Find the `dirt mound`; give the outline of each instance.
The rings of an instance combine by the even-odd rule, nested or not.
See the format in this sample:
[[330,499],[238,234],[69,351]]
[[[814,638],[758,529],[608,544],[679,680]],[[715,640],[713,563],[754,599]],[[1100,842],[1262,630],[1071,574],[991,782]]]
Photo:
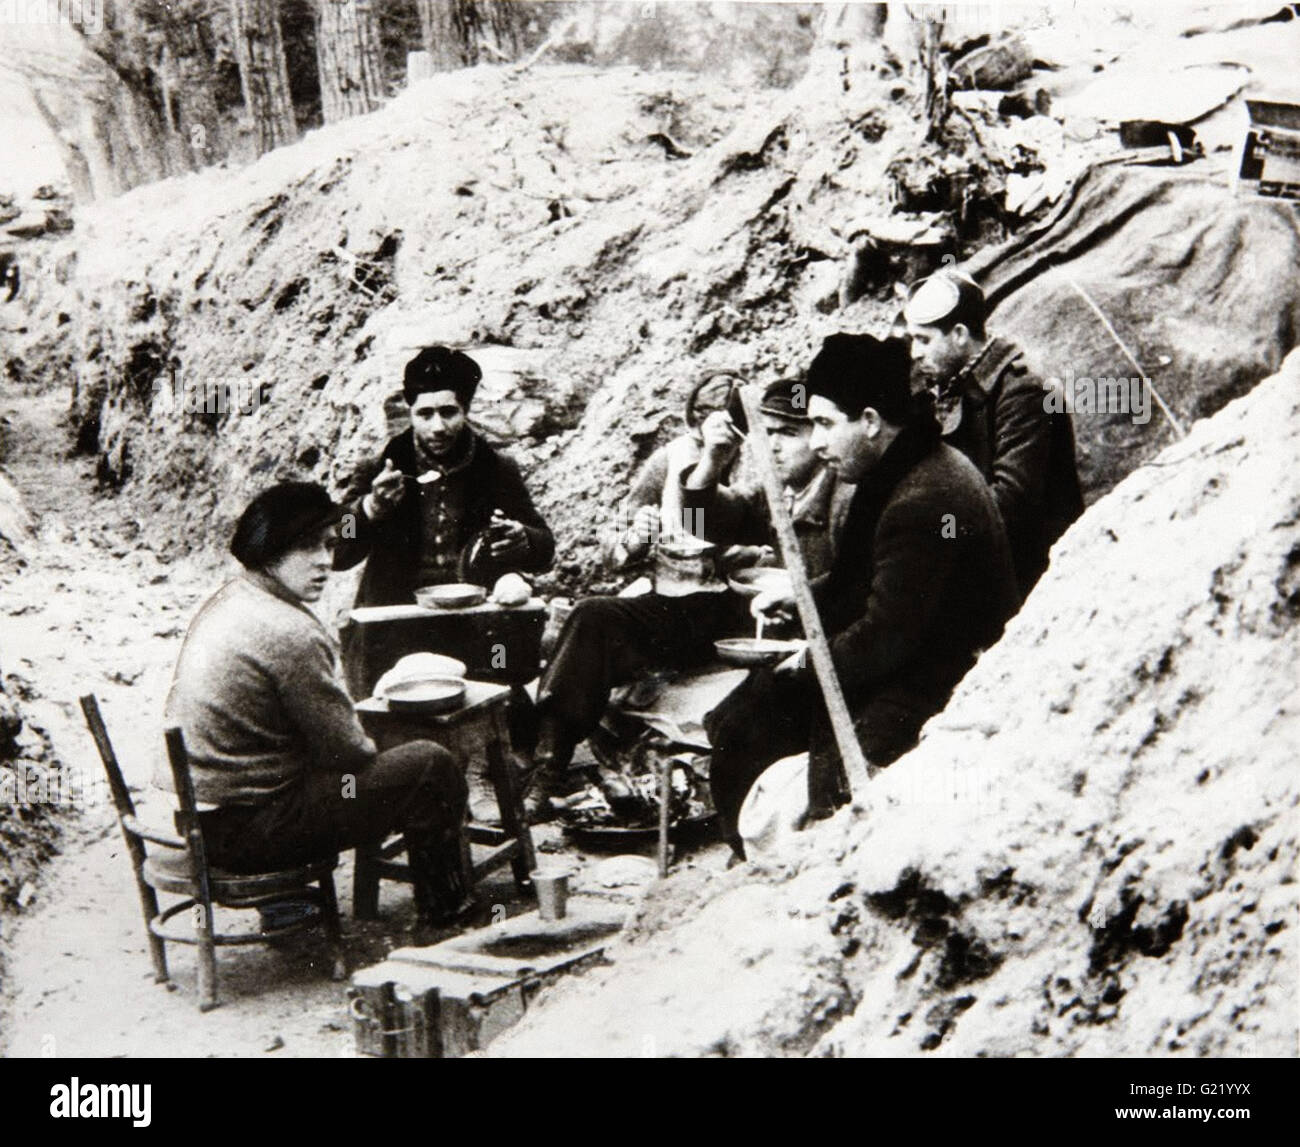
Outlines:
[[562,987],[493,1047],[501,1055],[734,1054],[1132,1056],[1146,1055],[1291,1056],[1296,1053],[1298,799],[1294,760],[1300,737],[1300,481],[1292,464],[1300,444],[1300,354],[1291,354],[1281,371],[1139,469],[1088,511],[1061,541],[1050,569],[998,645],[980,660],[918,747],[870,784],[861,818],[845,813],[802,835],[787,869],[678,878],[663,887],[610,967]]
[[[2,670],[14,668],[0,663],[0,916],[23,910],[33,896],[40,871],[56,851],[61,833],[61,821],[69,812],[74,775],[64,770],[54,753],[49,736],[31,717],[21,702],[33,695],[30,687],[21,677],[6,681]],[[17,489],[0,470],[0,575],[25,564],[35,543],[31,517]],[[5,442],[0,434],[0,458]]]
[[[167,180],[87,210],[79,220],[76,441],[99,457],[99,476],[131,497],[152,543],[186,551],[221,539],[253,490],[277,478],[316,478],[337,489],[388,433],[401,366],[417,346],[440,341],[472,347],[488,374],[474,413],[490,435],[510,443],[561,543],[557,584],[591,589],[599,536],[637,463],[680,428],[681,400],[703,371],[727,367],[764,382],[799,368],[824,335],[840,328],[884,332],[897,311],[896,282],[929,270],[945,251],[962,257],[1020,232],[1010,245],[977,259],[994,286],[998,324],[1024,341],[1046,375],[1111,378],[1136,374],[1065,280],[1072,277],[1093,294],[1182,418],[1204,417],[1275,368],[1295,336],[1297,228],[1284,206],[1228,197],[1225,155],[1212,154],[1187,174],[1106,170],[1083,178],[1041,227],[1011,208],[1013,181],[1058,180],[1116,147],[1114,141],[1072,142],[1077,124],[975,108],[952,113],[939,139],[927,141],[920,74],[883,42],[844,61],[817,56],[799,85],[781,92],[753,78],[724,88],[707,75],[551,64],[522,71],[484,66],[419,82],[379,112],[320,130],[250,166]],[[1125,415],[1079,420],[1080,468],[1095,496],[1170,439],[1155,408],[1142,425]],[[1086,61],[1049,73],[1058,87],[1094,74]],[[1257,52],[1262,31],[1223,50]],[[51,374],[67,369],[67,358],[51,356]]]
[[22,706],[0,683],[0,916],[24,909],[35,891],[36,882],[45,863],[55,854],[61,834],[61,820],[68,814],[69,806],[60,796],[71,791],[72,777],[61,768],[45,732],[30,722]]
[[[681,402],[701,371],[737,367],[763,380],[794,368],[832,326],[851,219],[890,212],[893,197],[929,177],[903,156],[945,155],[958,166],[971,140],[958,123],[942,145],[924,145],[917,94],[899,66],[883,57],[845,89],[839,71],[812,74],[794,91],[726,89],[698,76],[557,66],[526,74],[481,67],[419,83],[381,112],[325,129],[238,172],[212,171],[143,188],[83,216],[79,276],[86,312],[75,405],[80,440],[101,455],[101,477],[130,491],[152,538],[188,547],[221,535],[254,488],[289,474],[340,484],[389,430],[382,409],[414,347],[436,340],[471,345],[488,373],[475,413],[488,430],[510,440],[562,542],[567,577],[591,567],[601,520],[611,513],[632,467],[680,427]],[[1001,172],[977,163],[975,172],[932,193],[977,204],[1000,192]],[[886,303],[873,301],[864,313],[888,322]],[[988,222],[969,210],[970,239]],[[205,394],[222,399],[221,409],[201,409]]]

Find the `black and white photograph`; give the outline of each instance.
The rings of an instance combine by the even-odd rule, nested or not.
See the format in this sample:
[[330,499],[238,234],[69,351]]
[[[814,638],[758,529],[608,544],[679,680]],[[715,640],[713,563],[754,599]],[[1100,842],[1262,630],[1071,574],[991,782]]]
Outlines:
[[1248,1122],[1268,1094],[1251,1066],[1300,1054],[1300,5],[1292,3],[952,4],[521,0],[0,0],[0,1057],[43,1061],[35,1114],[149,1126],[172,1077],[103,1063],[220,1057],[251,1082],[249,1062],[372,1059],[860,1058],[893,1061],[913,1079],[960,1060],[1107,1062],[1115,1085],[1093,1103],[1098,1125]]

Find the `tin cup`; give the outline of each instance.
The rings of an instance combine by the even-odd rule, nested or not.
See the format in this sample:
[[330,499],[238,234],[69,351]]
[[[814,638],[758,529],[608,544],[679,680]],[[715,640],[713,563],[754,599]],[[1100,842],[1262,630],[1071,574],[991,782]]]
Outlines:
[[569,872],[561,870],[536,870],[531,873],[531,879],[537,895],[539,915],[543,921],[557,921],[565,918],[568,893]]

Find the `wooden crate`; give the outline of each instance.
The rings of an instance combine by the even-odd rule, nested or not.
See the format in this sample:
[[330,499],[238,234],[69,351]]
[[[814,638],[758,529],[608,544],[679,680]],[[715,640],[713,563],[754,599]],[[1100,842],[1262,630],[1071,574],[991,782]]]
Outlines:
[[357,1054],[387,1058],[453,1058],[479,1051],[520,1019],[538,992],[562,976],[602,962],[606,945],[620,931],[628,905],[606,899],[574,897],[565,920],[546,922],[532,912],[425,948],[398,948],[385,962],[356,972],[348,992]]

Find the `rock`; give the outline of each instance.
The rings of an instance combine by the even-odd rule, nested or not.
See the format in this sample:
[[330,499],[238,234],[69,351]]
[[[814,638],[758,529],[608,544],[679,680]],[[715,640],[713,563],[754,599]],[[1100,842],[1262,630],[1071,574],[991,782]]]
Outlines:
[[1033,70],[1031,51],[1018,34],[1013,34],[967,53],[952,64],[950,71],[955,80],[964,87],[976,89],[1009,90],[1031,75]]
[[11,760],[17,742],[17,738],[23,727],[23,718],[15,700],[0,691],[0,760]]
[[35,540],[33,522],[20,494],[4,474],[0,472],[0,542],[6,543],[22,557],[28,557]]

